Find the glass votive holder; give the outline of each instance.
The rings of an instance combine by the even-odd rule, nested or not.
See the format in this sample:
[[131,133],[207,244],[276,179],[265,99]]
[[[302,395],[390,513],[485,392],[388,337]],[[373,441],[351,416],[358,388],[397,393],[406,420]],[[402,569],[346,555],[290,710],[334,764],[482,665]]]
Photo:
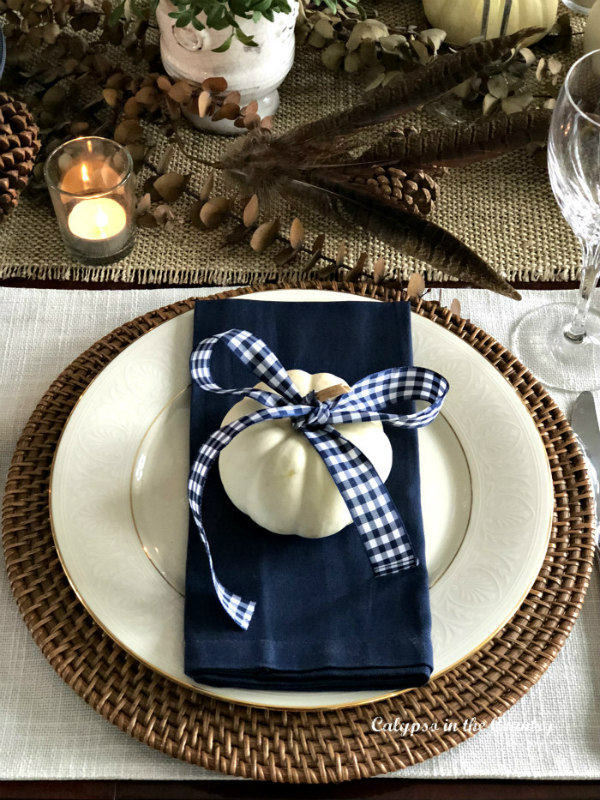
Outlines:
[[573,12],[585,15],[589,15],[591,8],[594,4],[595,0],[563,0],[563,4]]
[[131,252],[135,237],[135,178],[131,154],[115,141],[96,136],[76,138],[61,145],[53,151],[47,159],[44,168],[45,177],[66,249],[74,259],[89,265],[104,265],[120,260]]

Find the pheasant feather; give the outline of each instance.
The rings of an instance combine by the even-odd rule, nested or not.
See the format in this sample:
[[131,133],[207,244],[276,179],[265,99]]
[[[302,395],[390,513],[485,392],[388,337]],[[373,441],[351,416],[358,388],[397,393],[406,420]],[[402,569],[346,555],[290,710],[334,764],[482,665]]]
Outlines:
[[347,110],[329,115],[319,120],[298,127],[280,138],[281,143],[309,142],[315,140],[325,141],[334,136],[342,136],[355,133],[363,128],[387,121],[441,97],[488,66],[506,56],[521,42],[540,30],[536,28],[528,28],[513,34],[473,44],[457,52],[440,56],[429,65],[421,66],[387,86],[374,91],[365,101]]
[[394,136],[386,135],[359,155],[349,156],[349,152],[359,147],[353,137],[369,128],[436,99],[506,56],[537,29],[529,28],[511,35],[474,44],[456,53],[438,57],[432,64],[419,68],[395,83],[377,91],[356,106],[300,126],[279,136],[259,128],[232,144],[219,163],[227,177],[246,195],[256,194],[263,207],[280,195],[302,201],[326,213],[332,213],[352,226],[360,225],[368,232],[396,248],[428,263],[457,279],[519,299],[519,294],[479,256],[447,230],[403,209],[351,180],[362,171],[380,165],[414,168],[463,165],[479,159],[496,157],[506,151],[545,137],[550,115],[543,111],[518,114],[480,121],[470,126],[455,126],[425,133]]
[[508,115],[500,114],[491,118],[481,119],[467,126],[451,126],[422,133],[411,132],[407,134],[397,133],[383,137],[346,166],[350,169],[363,166],[392,165],[407,169],[417,168],[426,169],[431,165],[451,167],[463,166],[482,160],[495,158],[510,150],[546,140],[552,111],[545,109],[536,109]]
[[307,183],[292,180],[286,189],[287,196],[307,201],[325,212],[332,213],[343,222],[354,227],[359,227],[393,247],[465,282],[489,289],[517,300],[521,299],[519,293],[497,273],[474,251],[442,227],[422,217],[399,210],[392,204],[367,192],[363,189],[331,177],[320,175],[313,182]]

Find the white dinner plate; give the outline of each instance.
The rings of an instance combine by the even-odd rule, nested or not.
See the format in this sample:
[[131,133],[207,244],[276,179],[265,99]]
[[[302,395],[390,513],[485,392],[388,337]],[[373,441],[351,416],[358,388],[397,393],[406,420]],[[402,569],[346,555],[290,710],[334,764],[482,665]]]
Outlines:
[[[134,656],[175,681],[227,700],[254,705],[289,708],[317,708],[356,705],[394,694],[370,689],[358,692],[287,692],[218,688],[196,684],[183,673],[183,591],[188,517],[186,488],[188,468],[189,384],[188,361],[192,343],[193,314],[190,310],[142,336],[108,364],[83,393],[66,424],[56,452],[51,479],[51,521],[57,549],[68,578],[87,610],[109,635]],[[434,677],[445,671],[485,644],[516,611],[536,578],[547,550],[553,510],[553,486],[545,449],[533,421],[514,389],[484,357],[449,331],[419,315],[412,314],[414,363],[443,373],[451,384],[441,415],[432,425],[419,431],[421,484],[433,627]],[[287,289],[244,296],[254,300],[321,301],[367,300],[346,294]]]

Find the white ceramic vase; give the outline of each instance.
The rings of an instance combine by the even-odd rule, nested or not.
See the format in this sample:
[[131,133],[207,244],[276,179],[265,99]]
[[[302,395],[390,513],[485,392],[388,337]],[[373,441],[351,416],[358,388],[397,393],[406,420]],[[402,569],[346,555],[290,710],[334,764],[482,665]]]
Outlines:
[[588,53],[594,50],[600,49],[600,0],[598,0],[590,10],[584,33],[584,53]]
[[[276,13],[272,22],[262,18],[256,23],[251,20],[238,19],[240,27],[244,33],[254,38],[258,45],[254,47],[244,46],[235,36],[229,49],[222,53],[213,52],[229,37],[230,29],[219,31],[207,28],[198,32],[191,24],[183,28],[176,28],[174,19],[167,15],[176,9],[170,0],[160,0],[156,13],[160,32],[160,45],[162,62],[168,75],[177,80],[184,79],[197,86],[210,77],[224,77],[228,84],[228,91],[240,91],[242,107],[252,100],[257,100],[259,105],[258,112],[261,117],[269,116],[277,110],[279,103],[278,87],[288,73],[293,63],[295,45],[294,30],[298,7],[298,0],[288,0],[292,10],[289,14]],[[231,134],[243,133],[244,129],[235,128],[230,120],[223,120],[216,123],[192,114],[186,114],[196,127],[218,133]],[[203,14],[198,17],[203,22]]]

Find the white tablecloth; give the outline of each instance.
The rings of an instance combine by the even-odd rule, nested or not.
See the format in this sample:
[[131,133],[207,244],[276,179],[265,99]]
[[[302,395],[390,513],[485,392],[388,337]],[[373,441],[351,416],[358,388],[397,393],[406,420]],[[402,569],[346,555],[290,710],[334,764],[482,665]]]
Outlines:
[[[100,717],[56,675],[35,645],[18,612],[4,572],[0,573],[0,779],[203,779],[224,777],[171,759],[134,740]],[[566,645],[539,683],[497,722],[468,741],[442,755],[397,774],[407,778],[600,778],[600,598],[598,577],[595,573],[582,613]],[[92,343],[118,325],[144,312],[185,297],[206,294],[219,290],[168,289],[117,291],[64,291],[0,288],[0,486],[4,486],[6,474],[17,439],[36,403],[59,372]],[[461,300],[462,313],[507,345],[511,324],[519,315],[539,304],[569,298],[574,292],[525,292],[521,304],[478,290],[442,290],[442,302],[448,305],[454,296]],[[554,392],[555,399],[568,413],[575,395]],[[401,736],[400,732],[380,735]]]

